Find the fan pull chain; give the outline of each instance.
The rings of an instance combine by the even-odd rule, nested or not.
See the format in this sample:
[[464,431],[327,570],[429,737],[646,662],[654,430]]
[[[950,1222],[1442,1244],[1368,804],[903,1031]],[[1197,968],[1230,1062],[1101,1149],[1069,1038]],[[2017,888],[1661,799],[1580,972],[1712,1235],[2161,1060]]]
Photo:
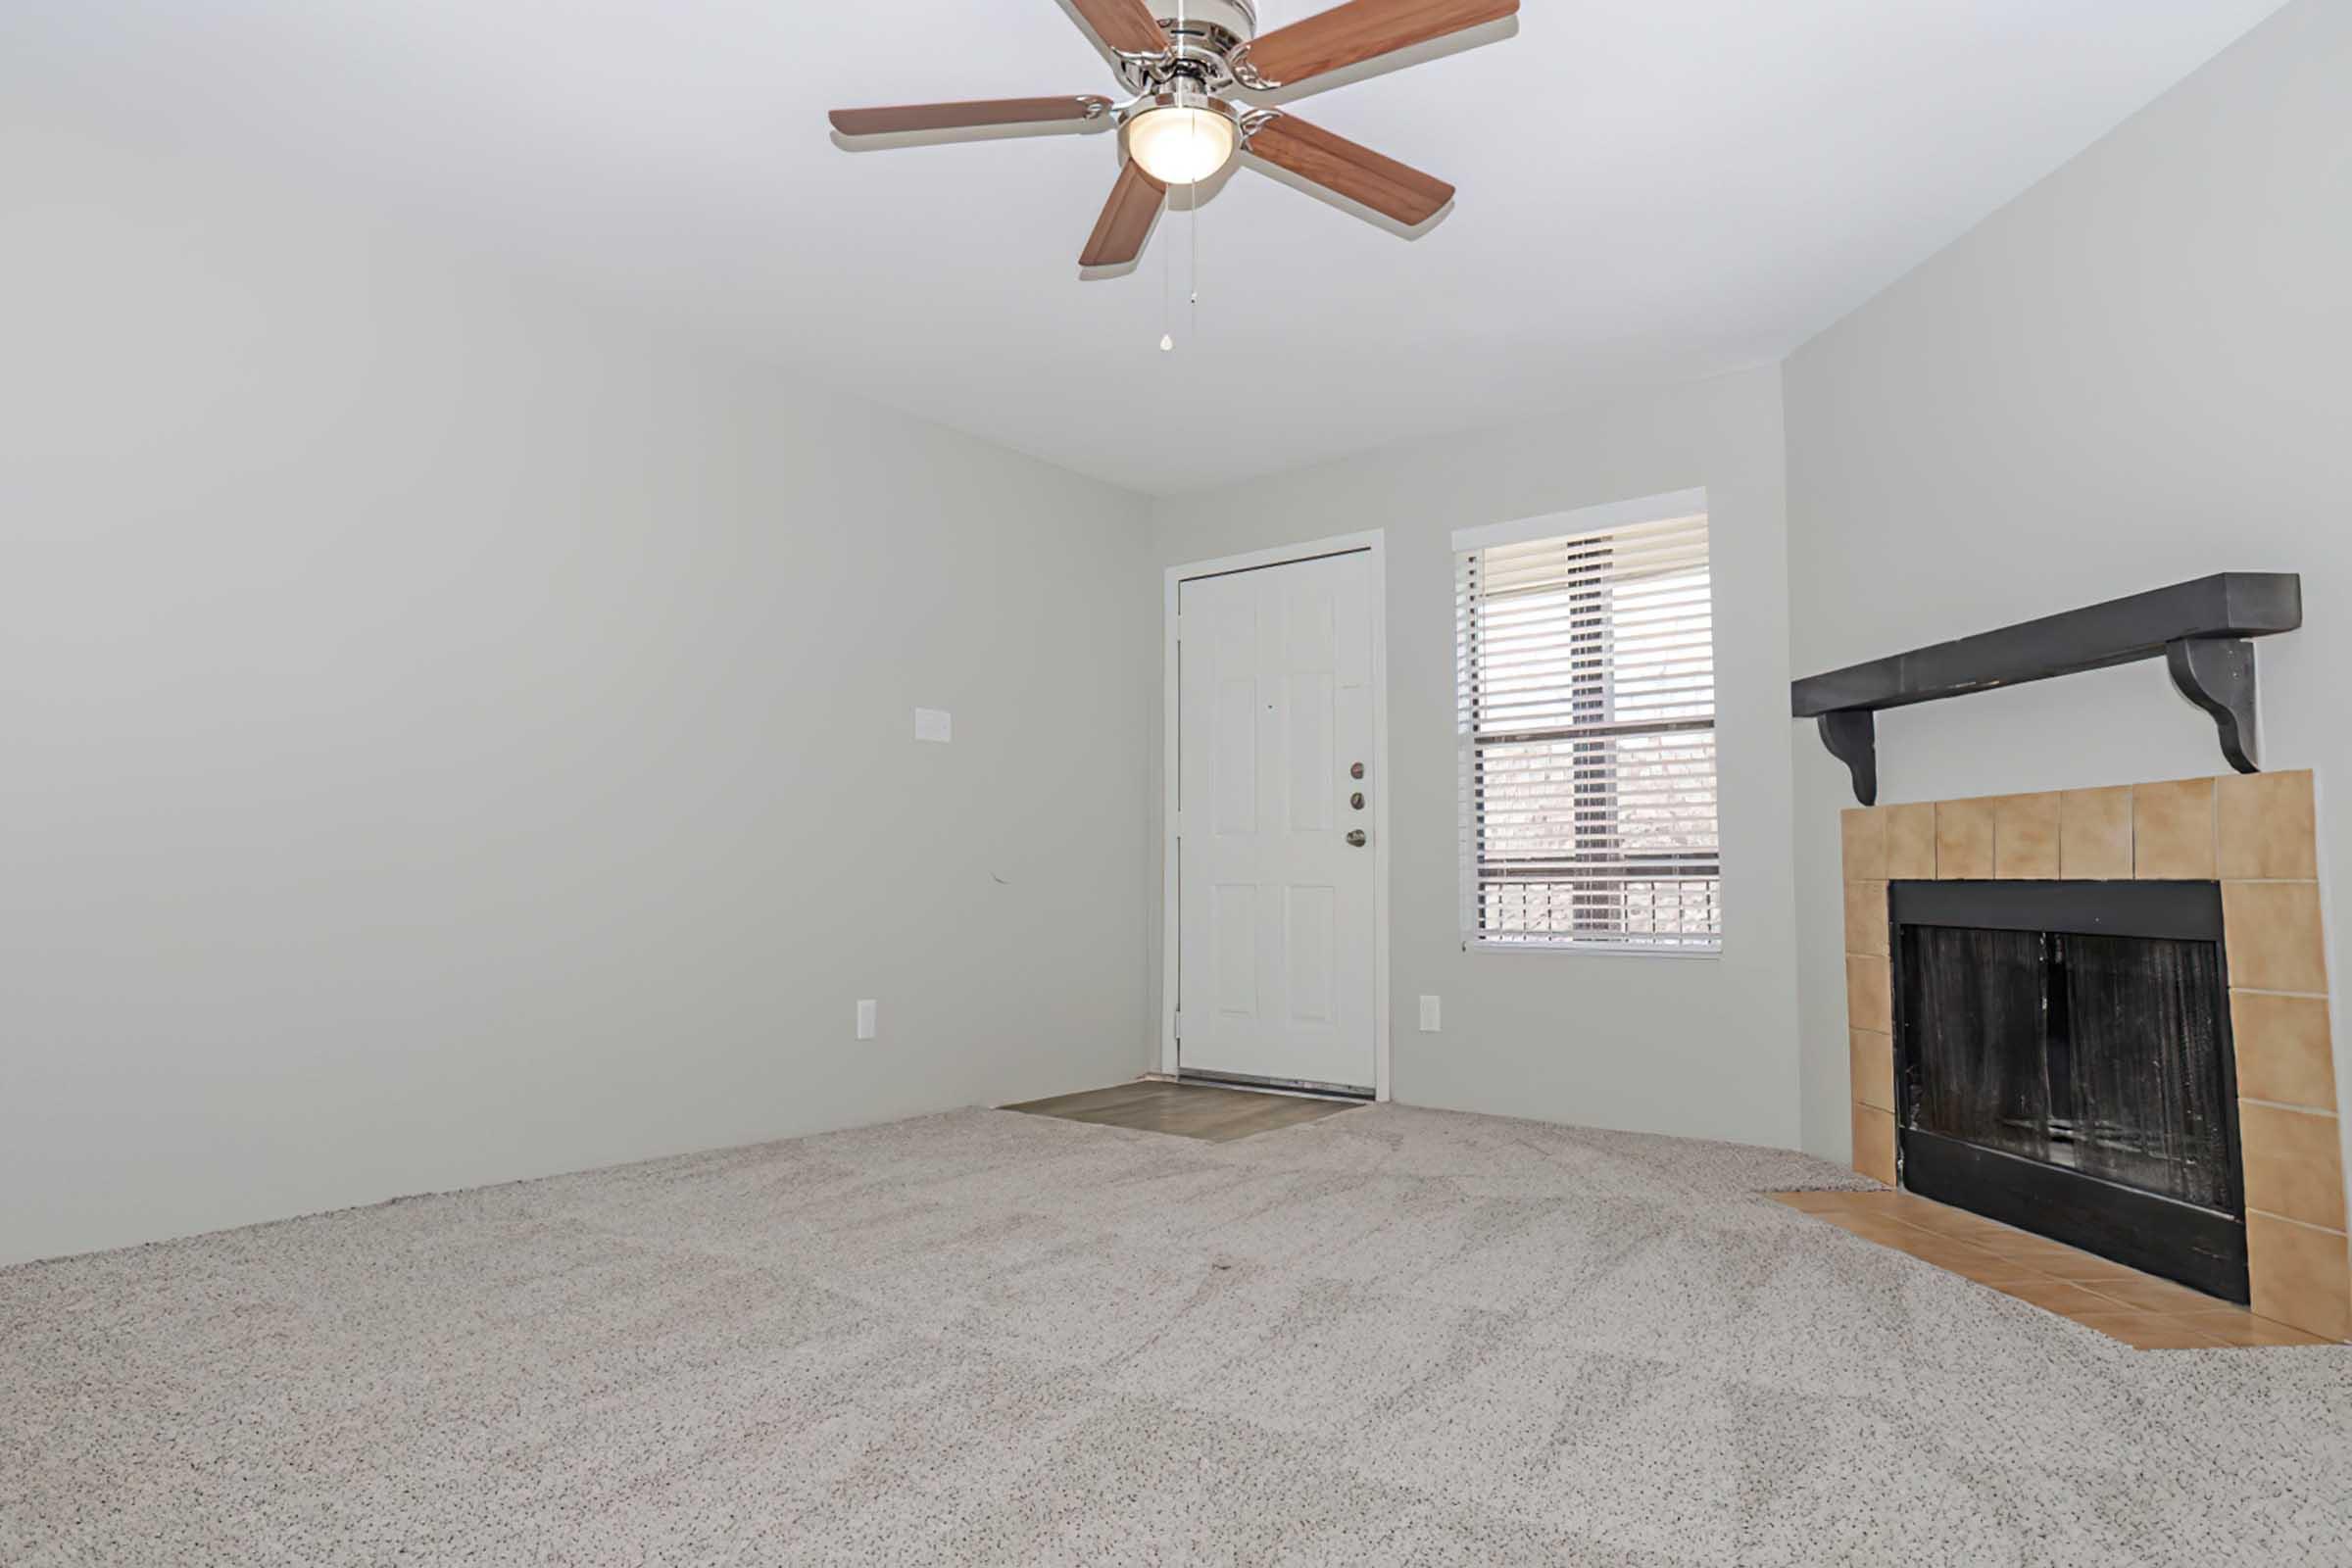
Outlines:
[[[1200,268],[1200,206],[1197,179],[1191,186],[1192,201],[1188,227],[1191,243],[1190,280],[1191,284],[1188,317],[1188,331],[1198,345],[1199,338]],[[1195,136],[1199,134],[1196,121]]]
[[[1172,243],[1163,242],[1163,335],[1159,344],[1162,354],[1174,352],[1175,344],[1172,329],[1172,273],[1173,268]],[[1197,326],[1197,185],[1196,181],[1193,228],[1195,236],[1193,294],[1194,313],[1188,314],[1188,334]],[[1177,0],[1176,22],[1179,32],[1183,30],[1186,19],[1185,0]],[[1173,210],[1173,186],[1163,196],[1163,221]],[[1196,117],[1191,122],[1193,136],[1198,137],[1198,122]]]
[[[1163,354],[1173,352],[1175,345],[1172,329],[1173,320],[1172,300],[1172,255],[1169,247],[1163,244],[1163,335],[1158,346]],[[1172,190],[1163,195],[1163,223],[1172,210]]]

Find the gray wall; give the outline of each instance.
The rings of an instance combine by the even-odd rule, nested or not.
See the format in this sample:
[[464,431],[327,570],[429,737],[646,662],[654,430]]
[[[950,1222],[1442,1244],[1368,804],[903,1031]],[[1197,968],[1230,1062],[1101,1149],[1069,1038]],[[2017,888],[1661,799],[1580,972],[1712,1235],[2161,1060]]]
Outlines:
[[[1797,1137],[1794,991],[1788,851],[1789,768],[1782,426],[1778,370],[1767,369],[1485,431],[1382,450],[1344,462],[1155,505],[1154,548],[1162,564],[1177,564],[1374,527],[1386,529],[1392,796],[1394,1093],[1409,1103],[1790,1146]],[[1452,530],[1700,485],[1710,490],[1715,581],[1726,898],[1725,954],[1713,960],[1545,954],[1464,954],[1458,928]],[[1444,1032],[1416,1033],[1417,996],[1444,998]]]
[[[2325,881],[2339,890],[2352,867],[2341,782],[2352,773],[2346,687],[2352,664],[2352,4],[2305,0],[2286,9],[2103,141],[1792,357],[1786,367],[1792,662],[1807,672],[2220,569],[2297,570],[2305,577],[2307,628],[2261,645],[2266,755],[2271,765],[2319,770]],[[2172,693],[2160,664],[2140,665],[1886,714],[1879,727],[1883,800],[1899,801],[2159,779],[2223,772],[2211,723]],[[1842,1159],[1850,1142],[1836,847],[1844,776],[1808,733],[1796,750],[1797,928],[1802,942],[1804,1147]],[[2331,962],[2340,976],[2348,951],[2340,917],[2332,921]]]
[[[1095,1085],[1131,1075],[1143,1030],[1146,727],[1156,660],[1144,505],[1117,492],[895,415],[634,331],[608,312],[171,158],[19,123],[0,143],[0,1263],[348,1204]],[[911,741],[916,704],[954,710],[953,747]],[[881,1040],[852,1040],[858,998],[880,999]]]
[[[2312,625],[2264,649],[2270,760],[2320,768],[2329,886],[2352,854],[2328,793],[2351,740],[2337,690],[2352,665],[2351,444],[2352,6],[2305,0],[1779,368],[1431,441],[1155,506],[620,319],[608,308],[209,170],[16,120],[0,144],[0,1262],[351,1203],[1078,1087],[1131,1074],[1157,1016],[1157,567],[1367,527],[1387,529],[1393,761],[1395,1090],[1409,1102],[1844,1151],[1848,1134],[1835,849],[1843,775],[1784,710],[1788,675],[2216,568],[2302,570]],[[1714,512],[1729,931],[1720,961],[1462,954],[1456,923],[1450,530],[1703,484]],[[1890,715],[1881,729],[1888,800],[2213,772],[2210,727],[2147,665]],[[910,741],[915,704],[955,710],[954,747]],[[853,1001],[882,1000],[883,1039],[851,1040]],[[1421,992],[1445,997],[1445,1033],[1413,1031]]]

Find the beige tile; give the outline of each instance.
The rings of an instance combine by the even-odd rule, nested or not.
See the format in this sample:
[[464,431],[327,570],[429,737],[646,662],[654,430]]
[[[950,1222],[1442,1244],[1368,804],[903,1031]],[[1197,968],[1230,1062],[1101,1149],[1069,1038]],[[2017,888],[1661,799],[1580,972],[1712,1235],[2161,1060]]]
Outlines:
[[2287,1109],[2240,1102],[2240,1144],[2247,1205],[2268,1213],[2330,1229],[2345,1229],[2345,1194],[2337,1118],[2322,1112]]
[[2039,1271],[1995,1255],[1989,1263],[1952,1266],[1952,1271],[1976,1283],[1998,1289],[2014,1285],[2035,1286],[2062,1283]]
[[1877,1189],[1843,1194],[1842,1211],[1851,1215],[1888,1221],[1899,1222],[1901,1217],[1884,1205],[1884,1200],[1900,1195],[1889,1189]]
[[[1964,1275],[1977,1268],[1991,1269],[1998,1267],[2002,1261],[1989,1251],[1955,1239],[1913,1228],[1910,1236],[1887,1244],[1908,1254]],[[2013,1273],[2007,1283],[2014,1284],[2030,1283]]]
[[1794,1191],[1771,1193],[1763,1195],[1776,1201],[1808,1213],[1819,1213],[1839,1209],[1854,1195],[1832,1191]]
[[1849,954],[1886,956],[1889,950],[1889,910],[1886,882],[1882,881],[1848,881],[1844,886],[1845,952]]
[[2253,1310],[2262,1317],[2330,1339],[2352,1338],[2352,1263],[2348,1263],[2345,1234],[2317,1229],[2255,1211],[2247,1214],[2247,1224]]
[[1895,1191],[1873,1195],[1879,1211],[1901,1219],[1914,1226],[1943,1210],[1945,1206],[1908,1192]]
[[2238,1092],[2244,1098],[2329,1110],[2337,1109],[2328,1000],[2320,997],[2291,997],[2232,990],[2230,1002]]
[[1855,1170],[1890,1187],[1896,1182],[1894,1118],[1888,1111],[1858,1104],[1851,1108]]
[[2045,1283],[2026,1281],[2014,1282],[2000,1287],[2002,1293],[2045,1309],[2071,1315],[2078,1312],[2112,1312],[2118,1309],[2115,1302],[2079,1285],[2052,1280]]
[[1885,808],[1844,808],[1840,817],[1843,877],[1849,881],[1886,880],[1886,813]]
[[1878,1242],[1884,1245],[1923,1237],[1927,1234],[1890,1215],[1856,1208],[1852,1209],[1824,1211],[1815,1216],[1850,1233]]
[[2287,1347],[2326,1345],[2331,1342],[2282,1324],[2275,1323],[2243,1309],[2233,1308],[2224,1311],[2180,1314],[2181,1320],[2209,1334],[2226,1345],[2243,1347]]
[[1850,1208],[1858,1213],[1872,1213],[1883,1197],[1894,1197],[1886,1192],[1812,1192],[1808,1196],[1814,1208]]
[[1889,960],[1886,957],[1848,955],[1846,958],[1848,1018],[1849,1028],[1866,1030],[1891,1036],[1891,1009]]
[[2052,792],[1996,798],[1991,804],[1994,819],[1994,876],[2004,879],[2054,879],[2060,875],[2060,797]]
[[2125,1312],[2120,1306],[2110,1312],[2069,1312],[2064,1316],[2072,1324],[2081,1324],[2085,1328],[2096,1328],[2111,1340],[2123,1340],[2129,1346],[2131,1333],[2137,1333],[2150,1324],[2153,1312]]
[[2223,776],[2217,783],[2219,875],[2227,879],[2313,879],[2319,875],[2313,775],[2307,771]]
[[2211,1311],[2229,1303],[2175,1282],[2147,1275],[2139,1275],[2132,1278],[2073,1282],[2131,1310],[2173,1313]]
[[2129,786],[2064,792],[2061,798],[2060,875],[2068,879],[2131,879],[2133,874],[2132,822],[2132,790]]
[[1994,821],[1991,801],[1985,800],[1944,802],[1936,804],[1936,877],[1943,880],[1991,878],[1994,873]]
[[2105,1282],[2131,1282],[2154,1278],[2139,1270],[2107,1258],[2070,1249],[2071,1256],[2056,1251],[2028,1255],[2036,1258],[2035,1265],[2052,1277],[2082,1285],[2095,1291],[2103,1291]]
[[2116,1277],[2141,1277],[2138,1272],[2077,1249],[2039,1237],[2022,1235],[2018,1238],[2001,1241],[1988,1241],[1984,1243],[2005,1257],[2034,1268],[2057,1279],[2078,1282]]
[[2224,882],[2223,889],[2227,956],[2231,986],[2255,990],[2323,994],[2328,990],[2319,886],[2313,882]]
[[1893,1072],[1891,1039],[1887,1035],[1862,1030],[1849,1030],[1849,1055],[1853,1102],[1891,1112],[1893,1107]]
[[2139,1350],[2216,1348],[2226,1343],[2186,1316],[2154,1312],[2083,1312],[2066,1314],[2075,1322],[2097,1331]]
[[1929,880],[1936,878],[1936,807],[1931,803],[1886,807],[1886,874],[1890,879]]
[[1998,1250],[2007,1246],[2020,1233],[2011,1228],[1963,1210],[1936,1204],[1935,1211],[1909,1216],[1910,1222],[1923,1228]]
[[1847,1215],[1863,1212],[1855,1200],[1877,1194],[1857,1192],[1794,1191],[1769,1195],[1777,1200],[1822,1219],[1836,1221]]
[[2210,880],[2216,876],[2213,781],[2207,778],[2139,786],[2133,788],[2134,874],[2137,878]]

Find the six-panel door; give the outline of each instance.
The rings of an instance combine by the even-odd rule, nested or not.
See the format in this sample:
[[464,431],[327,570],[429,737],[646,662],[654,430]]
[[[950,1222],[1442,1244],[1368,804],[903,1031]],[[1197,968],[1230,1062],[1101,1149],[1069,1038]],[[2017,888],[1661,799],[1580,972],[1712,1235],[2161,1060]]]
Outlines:
[[1187,581],[1180,585],[1179,849],[1181,1063],[1183,1070],[1368,1089],[1375,1083],[1373,793],[1387,784],[1371,774],[1371,648],[1368,555],[1357,553]]

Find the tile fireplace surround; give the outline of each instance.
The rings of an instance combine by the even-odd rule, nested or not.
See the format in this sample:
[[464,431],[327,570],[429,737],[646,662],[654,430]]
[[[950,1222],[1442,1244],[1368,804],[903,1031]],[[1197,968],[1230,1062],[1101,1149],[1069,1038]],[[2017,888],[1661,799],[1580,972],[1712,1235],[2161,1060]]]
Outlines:
[[2222,888],[2253,1311],[2267,1318],[2335,1340],[2352,1339],[2352,1284],[2321,908],[2313,775],[2303,771],[1881,807],[1843,811],[1844,937],[1855,1169],[1891,1186],[1897,1182],[1887,881],[2015,879],[2219,881]]

